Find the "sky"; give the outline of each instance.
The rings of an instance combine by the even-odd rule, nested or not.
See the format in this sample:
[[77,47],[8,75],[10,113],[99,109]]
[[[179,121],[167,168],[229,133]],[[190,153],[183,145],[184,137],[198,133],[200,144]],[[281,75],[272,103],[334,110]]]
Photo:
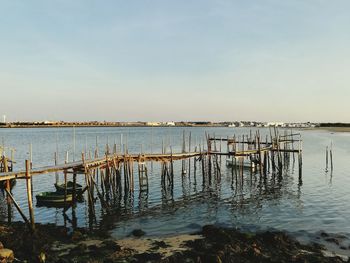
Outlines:
[[84,0],[38,1],[0,0],[0,90],[1,94],[0,115],[6,114],[8,121],[54,120],[75,121],[97,120],[102,121],[220,121],[243,120],[301,122],[350,122],[350,0],[249,0],[110,0],[97,1]]

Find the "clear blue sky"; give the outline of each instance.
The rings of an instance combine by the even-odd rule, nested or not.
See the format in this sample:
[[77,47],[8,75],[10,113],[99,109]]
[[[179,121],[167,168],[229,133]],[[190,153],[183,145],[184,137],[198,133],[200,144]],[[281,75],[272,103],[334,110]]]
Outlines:
[[350,121],[350,1],[344,0],[285,0],[255,0],[248,1],[218,0],[150,0],[90,1],[86,0],[36,1],[0,0],[0,88],[1,94],[0,115],[6,114],[9,120],[100,120],[125,121],[218,120],[303,121]]

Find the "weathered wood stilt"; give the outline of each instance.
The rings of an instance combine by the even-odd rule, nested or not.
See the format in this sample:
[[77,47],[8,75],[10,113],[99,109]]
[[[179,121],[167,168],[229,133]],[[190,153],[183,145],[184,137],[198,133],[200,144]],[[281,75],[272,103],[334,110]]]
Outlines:
[[32,230],[36,229],[35,228],[34,214],[32,198],[32,187],[30,169],[30,163],[27,159],[25,162],[26,172],[26,180],[27,192],[28,206],[30,218],[30,221]]

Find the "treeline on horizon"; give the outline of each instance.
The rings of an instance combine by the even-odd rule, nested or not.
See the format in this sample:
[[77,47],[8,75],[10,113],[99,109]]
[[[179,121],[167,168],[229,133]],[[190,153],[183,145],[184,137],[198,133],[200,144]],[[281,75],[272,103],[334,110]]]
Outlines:
[[336,123],[320,123],[319,126],[322,127],[350,127],[350,123],[342,123],[338,122]]

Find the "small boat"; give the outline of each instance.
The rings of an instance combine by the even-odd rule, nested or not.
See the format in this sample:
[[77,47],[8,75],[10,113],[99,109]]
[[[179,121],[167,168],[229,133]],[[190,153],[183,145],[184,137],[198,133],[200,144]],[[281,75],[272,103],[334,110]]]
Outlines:
[[[241,166],[242,164],[242,160],[238,158],[235,158],[231,159],[227,159],[226,162],[226,166],[232,167],[233,166]],[[250,161],[252,160],[247,159],[243,159],[243,168],[252,168],[254,170],[256,165],[254,160]]]
[[[57,192],[65,194],[65,189],[67,190],[67,193],[72,194],[73,192],[73,187],[74,183],[72,181],[68,181],[67,183],[67,187],[65,188],[65,184],[63,183],[59,184],[55,184],[55,189],[56,187]],[[82,185],[81,185],[77,183],[75,185],[76,189],[76,193],[78,193],[82,192]]]
[[[64,204],[65,200],[65,195],[59,192],[43,192],[37,195],[36,194],[37,203],[46,204]],[[66,197],[66,203],[68,203],[72,202],[72,194],[67,194]]]

